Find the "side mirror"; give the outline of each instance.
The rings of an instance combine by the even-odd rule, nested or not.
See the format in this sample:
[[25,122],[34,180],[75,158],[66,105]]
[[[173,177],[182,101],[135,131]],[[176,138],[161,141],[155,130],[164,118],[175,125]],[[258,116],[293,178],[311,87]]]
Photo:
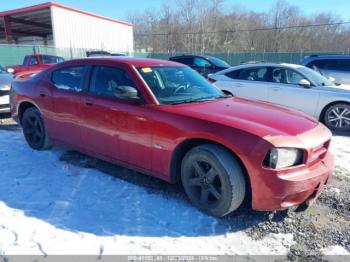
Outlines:
[[304,79],[303,79],[301,80],[300,80],[298,84],[303,87],[306,88],[311,88],[311,84],[308,80]]
[[8,68],[7,71],[8,73],[13,74],[14,73],[14,69],[12,68]]
[[116,86],[114,90],[114,94],[117,98],[133,100],[139,100],[138,92],[136,88],[129,86]]

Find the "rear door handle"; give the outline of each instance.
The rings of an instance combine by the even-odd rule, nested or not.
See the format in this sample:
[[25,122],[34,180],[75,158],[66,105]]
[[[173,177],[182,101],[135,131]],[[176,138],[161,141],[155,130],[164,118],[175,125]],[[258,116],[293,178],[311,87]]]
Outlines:
[[41,96],[39,97],[46,97],[46,95],[47,94],[43,93],[38,94]]
[[277,87],[273,86],[274,87],[270,87],[275,91],[277,91],[281,88],[279,87]]

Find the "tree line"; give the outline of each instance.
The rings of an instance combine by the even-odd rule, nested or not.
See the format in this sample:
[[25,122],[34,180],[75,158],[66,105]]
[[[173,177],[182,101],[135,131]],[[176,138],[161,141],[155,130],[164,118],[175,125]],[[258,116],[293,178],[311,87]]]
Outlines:
[[130,14],[128,18],[134,25],[134,34],[135,50],[162,53],[177,53],[181,52],[198,53],[213,52],[298,52],[302,51],[323,52],[328,51],[349,52],[350,44],[350,24],[342,20],[335,14],[329,12],[319,13],[312,16],[304,14],[299,7],[290,4],[284,0],[277,0],[268,12],[257,12],[246,10],[241,6],[235,5],[228,8],[225,0],[165,0],[159,10],[151,10],[147,9],[140,13]]

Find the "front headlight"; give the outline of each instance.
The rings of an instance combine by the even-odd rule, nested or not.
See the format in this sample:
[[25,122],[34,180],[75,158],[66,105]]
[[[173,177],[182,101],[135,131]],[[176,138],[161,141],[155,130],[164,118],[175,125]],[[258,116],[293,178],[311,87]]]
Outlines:
[[266,156],[264,160],[264,166],[274,169],[278,169],[290,167],[299,165],[303,163],[303,151],[299,149],[291,148],[273,148],[271,149],[270,149]]

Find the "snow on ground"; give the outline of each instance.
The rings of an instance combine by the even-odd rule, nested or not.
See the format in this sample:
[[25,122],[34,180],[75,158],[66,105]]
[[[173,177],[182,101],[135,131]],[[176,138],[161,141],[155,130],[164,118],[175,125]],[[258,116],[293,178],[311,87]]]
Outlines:
[[[40,255],[67,254],[202,254],[285,254],[294,243],[293,234],[270,234],[259,240],[254,240],[239,228],[228,227],[221,220],[206,215],[194,208],[188,201],[145,188],[108,175],[95,169],[78,167],[59,160],[60,156],[64,153],[64,149],[58,148],[43,152],[33,151],[27,145],[20,131],[0,131],[0,255],[21,254],[36,254]],[[240,224],[245,221],[236,221]]]
[[348,178],[350,178],[350,171],[349,173],[350,167],[350,137],[346,137],[342,136],[338,135],[340,136],[333,136],[331,143],[330,149],[334,156],[336,165],[335,168],[336,174],[340,176],[344,176]]

